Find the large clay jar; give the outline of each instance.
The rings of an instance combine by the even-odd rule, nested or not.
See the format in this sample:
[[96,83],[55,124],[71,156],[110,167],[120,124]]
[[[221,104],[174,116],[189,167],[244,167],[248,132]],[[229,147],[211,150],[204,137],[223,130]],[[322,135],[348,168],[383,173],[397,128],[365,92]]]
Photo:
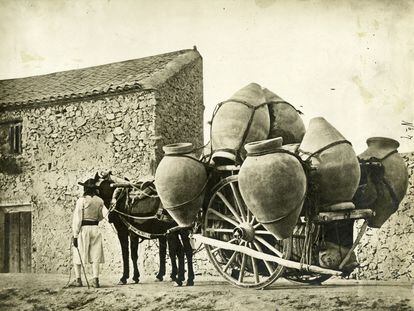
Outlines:
[[247,157],[240,169],[238,177],[239,187],[243,198],[247,206],[259,222],[279,239],[283,239],[291,236],[301,211],[305,197],[307,184],[305,172],[299,159],[292,152],[281,148],[282,144],[282,137],[268,140],[250,143],[245,146],[247,152]]
[[377,176],[371,175],[368,179],[367,188],[362,197],[362,202],[367,203],[363,206],[375,210],[375,215],[369,220],[368,224],[370,227],[377,228],[381,227],[388,218],[397,210],[399,205],[406,193],[408,185],[408,171],[404,161],[397,151],[399,145],[398,141],[390,138],[380,137],[372,137],[367,140],[368,149],[358,156],[361,161],[374,161],[382,163],[382,168],[377,169]]
[[269,109],[270,117],[270,125],[269,138],[282,137],[284,144],[300,143],[302,140],[305,133],[305,127],[301,116],[295,108],[277,95],[266,88],[263,91]]
[[196,157],[193,153],[193,147],[191,143],[180,143],[163,146],[165,154],[156,170],[155,179],[155,183],[158,194],[164,207],[179,226],[185,227],[191,226],[195,219],[197,214],[201,208],[204,197],[204,192],[207,179],[207,174],[204,165],[198,161]]
[[309,160],[314,169],[308,177],[315,188],[313,188],[314,193],[310,193],[316,196],[320,205],[329,205],[342,202],[348,202],[352,201],[353,196],[358,187],[360,176],[360,169],[358,159],[351,144],[329,123],[323,117],[318,117],[310,120],[308,129],[299,148],[301,158],[306,161]]
[[269,111],[265,103],[265,100],[261,86],[255,83],[251,83],[237,92],[228,100],[219,104],[216,108],[212,121],[211,128],[211,138],[213,154],[212,159],[217,164],[232,164],[242,162],[245,156],[244,144],[254,141],[262,140],[267,138],[269,133],[270,123]]

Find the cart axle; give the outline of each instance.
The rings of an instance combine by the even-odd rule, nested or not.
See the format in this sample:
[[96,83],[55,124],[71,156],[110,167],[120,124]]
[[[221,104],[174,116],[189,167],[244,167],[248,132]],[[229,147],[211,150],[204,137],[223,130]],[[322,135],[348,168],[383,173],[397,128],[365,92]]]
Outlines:
[[252,242],[254,240],[255,234],[255,230],[251,224],[247,222],[243,222],[237,227],[233,229],[233,237],[238,240],[243,240],[248,242]]

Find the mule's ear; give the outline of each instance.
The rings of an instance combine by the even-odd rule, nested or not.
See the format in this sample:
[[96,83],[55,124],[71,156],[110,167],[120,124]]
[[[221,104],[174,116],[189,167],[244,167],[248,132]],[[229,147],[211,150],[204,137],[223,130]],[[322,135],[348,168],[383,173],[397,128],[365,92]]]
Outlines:
[[95,175],[94,179],[95,181],[100,179],[100,177],[98,171]]
[[107,171],[109,172],[105,172],[102,176],[103,179],[108,180],[109,180],[112,173],[111,171]]

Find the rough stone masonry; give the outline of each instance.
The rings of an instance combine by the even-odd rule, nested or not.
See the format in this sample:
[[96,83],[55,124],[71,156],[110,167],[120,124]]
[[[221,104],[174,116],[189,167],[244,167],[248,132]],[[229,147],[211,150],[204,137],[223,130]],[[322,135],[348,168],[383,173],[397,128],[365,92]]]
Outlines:
[[[414,152],[402,154],[403,158],[406,163],[409,175],[409,182],[407,192],[396,213],[392,215],[382,227],[378,229],[368,228],[357,250],[358,259],[360,263],[360,267],[354,275],[357,278],[364,279],[412,281],[414,277]],[[357,230],[362,223],[360,220],[356,227]]]
[[[22,153],[7,155],[2,153],[0,179],[0,206],[8,206],[30,204],[32,213],[31,271],[38,273],[67,273],[71,264],[70,257],[71,219],[76,200],[83,191],[77,183],[93,176],[97,172],[111,170],[115,175],[128,176],[132,181],[142,176],[152,174],[162,156],[162,146],[169,143],[186,141],[200,147],[203,140],[203,102],[202,59],[199,53],[193,50],[185,50],[137,60],[30,78],[0,81],[0,126],[7,127],[10,121],[19,121],[22,125]],[[104,223],[104,241],[106,262],[103,266],[103,273],[119,273],[122,267],[120,246],[115,232],[109,224]],[[0,262],[5,260],[5,245],[4,210],[0,208]],[[28,89],[33,90],[23,98]],[[10,171],[10,167],[16,167],[16,171]],[[39,94],[44,97],[37,100]],[[12,105],[13,100],[20,100]]]

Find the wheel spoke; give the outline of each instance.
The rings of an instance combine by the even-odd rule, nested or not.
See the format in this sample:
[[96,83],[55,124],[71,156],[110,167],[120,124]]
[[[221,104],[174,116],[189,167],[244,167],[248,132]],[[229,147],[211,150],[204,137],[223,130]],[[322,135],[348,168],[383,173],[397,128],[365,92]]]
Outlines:
[[263,224],[259,223],[255,223],[257,224],[253,225],[254,230],[255,229],[261,226]]
[[246,264],[247,255],[243,253],[242,256],[242,260],[239,276],[238,280],[240,283],[243,282],[244,275]]
[[233,230],[232,229],[218,228],[208,228],[204,231],[208,232],[212,232],[212,233],[216,232],[223,233],[233,233]]
[[237,253],[236,250],[229,259],[226,265],[224,266],[223,270],[225,273],[230,266],[236,257]]
[[[274,269],[273,269],[268,261],[264,261],[266,267],[269,273],[272,274],[274,273]],[[253,242],[253,244],[257,249],[258,251],[263,252],[262,248],[261,247],[257,242]]]
[[242,223],[243,221],[238,214],[234,208],[228,201],[225,197],[221,192],[217,192],[217,194],[227,207],[231,212],[235,218],[240,222],[238,223]]
[[244,221],[247,221],[246,214],[244,208],[244,203],[239,192],[234,183],[230,183],[230,185],[232,189],[236,202],[237,205],[240,211],[241,216]]
[[[213,254],[222,248],[217,247],[215,248],[210,252]],[[238,239],[234,238],[228,241],[227,242],[227,243],[231,243],[237,240]]]
[[210,212],[223,219],[237,227],[238,225],[238,223],[232,219],[213,209],[209,209],[209,213]]
[[274,235],[270,232],[266,230],[255,230],[255,234],[257,234],[270,235],[274,237]]
[[276,254],[280,257],[281,257],[282,259],[283,255],[280,251],[275,248],[265,240],[263,238],[256,236],[255,239],[256,240],[263,244],[264,245],[270,250]]
[[254,257],[250,257],[251,259],[253,270],[255,278],[255,282],[256,284],[259,283],[259,277],[257,263],[255,258]]

